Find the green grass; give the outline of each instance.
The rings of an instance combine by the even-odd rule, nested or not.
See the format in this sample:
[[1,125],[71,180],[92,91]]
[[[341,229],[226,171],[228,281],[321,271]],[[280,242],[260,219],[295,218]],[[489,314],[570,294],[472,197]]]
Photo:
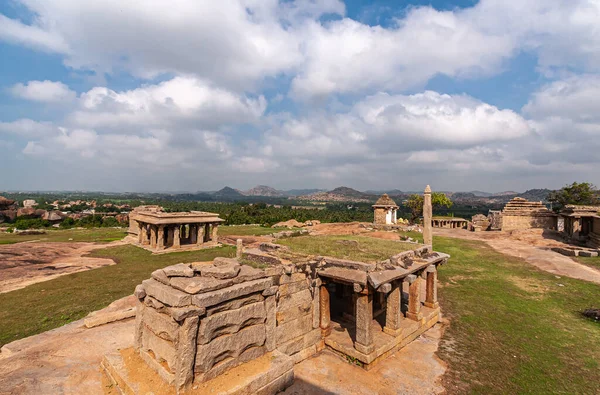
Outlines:
[[598,269],[600,269],[600,257],[576,257],[576,261],[577,261],[591,267]]
[[127,233],[125,228],[93,228],[89,229],[75,229],[61,230],[47,229],[46,234],[38,235],[20,235],[12,233],[0,233],[0,244],[11,244],[28,241],[53,242],[109,242],[121,239],[125,237]]
[[124,245],[95,250],[90,256],[115,259],[117,265],[110,266],[65,276],[0,295],[0,346],[9,342],[46,331],[84,317],[90,312],[103,308],[115,300],[131,294],[137,284],[150,277],[151,272],[159,268],[182,262],[204,261],[211,260],[217,256],[234,256],[235,250],[231,247],[224,247],[195,251],[154,255],[143,249],[130,245]]
[[265,227],[253,225],[246,225],[242,226],[223,226],[219,227],[219,235],[226,236],[256,236],[267,235],[278,232],[279,230],[268,227]]
[[[277,243],[288,246],[294,252],[312,255],[321,255],[366,262],[376,262],[384,260],[397,253],[415,248],[415,244],[390,241],[362,236],[300,236],[283,239],[279,239]],[[343,242],[349,240],[358,242],[358,244],[344,244]]]
[[600,307],[600,285],[563,277],[558,279],[552,274],[540,271],[522,260],[499,254],[482,242],[435,237],[433,249],[451,254],[450,262],[440,268],[439,277],[441,282],[439,292],[440,302],[445,316],[451,321],[441,341],[438,355],[448,363],[449,369],[443,379],[448,393],[501,393],[505,394],[528,393],[598,393],[600,380],[600,325],[582,316],[581,312],[588,307]]

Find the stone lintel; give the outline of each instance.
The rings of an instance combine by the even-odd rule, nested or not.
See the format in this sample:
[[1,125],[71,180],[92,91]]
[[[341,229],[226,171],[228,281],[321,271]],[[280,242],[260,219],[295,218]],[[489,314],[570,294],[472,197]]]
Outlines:
[[210,292],[194,295],[192,299],[193,304],[200,307],[209,307],[238,297],[247,295],[251,293],[262,291],[272,286],[272,278],[266,278],[264,279],[255,280],[233,285],[233,286]]
[[189,305],[191,302],[191,296],[183,292],[161,283],[153,279],[147,279],[142,282],[147,295],[149,295],[168,306],[177,307],[183,307]]
[[329,257],[322,257],[327,266],[332,266],[339,267],[347,269],[351,269],[358,270],[366,272],[376,270],[376,264],[372,264],[356,261],[347,260]]
[[325,277],[344,282],[352,284],[359,284],[363,286],[367,285],[367,274],[366,272],[338,267],[329,267],[327,268],[318,270],[317,272],[320,277]]
[[397,269],[372,272],[368,274],[368,280],[371,285],[375,288],[379,288],[380,285],[386,283],[390,282],[405,276],[409,273],[409,271],[401,268],[397,268]]

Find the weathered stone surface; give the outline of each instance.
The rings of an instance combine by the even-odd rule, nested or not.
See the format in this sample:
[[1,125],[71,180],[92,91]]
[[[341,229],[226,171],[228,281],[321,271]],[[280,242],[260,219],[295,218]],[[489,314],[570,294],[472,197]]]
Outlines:
[[259,302],[242,307],[238,309],[226,311],[214,314],[209,317],[204,318],[200,323],[198,335],[198,344],[206,344],[216,337],[226,334],[231,334],[236,333],[245,327],[264,323],[266,318],[266,310],[263,302]]
[[151,296],[146,296],[145,300],[144,298],[144,303],[145,305],[153,308],[159,311],[166,307],[165,306],[165,305]]
[[293,370],[290,370],[275,380],[263,387],[257,390],[254,395],[267,395],[276,394],[284,390],[292,385],[294,380],[294,374]]
[[294,274],[280,276],[279,284],[281,285],[290,283],[294,283],[299,281],[306,280],[307,276],[303,273],[292,273]]
[[163,269],[159,269],[152,272],[151,277],[156,280],[166,285],[169,285],[169,278],[165,273]]
[[274,256],[268,254],[258,249],[245,249],[243,256],[244,258],[252,261],[269,265],[279,265],[282,263],[280,259]]
[[309,284],[306,278],[305,278],[300,281],[295,282],[291,283],[281,284],[279,287],[279,294],[282,296],[290,295],[291,294],[296,293],[309,288]]
[[390,257],[390,261],[393,265],[400,266],[404,268],[406,268],[406,263],[403,261],[406,259],[415,257],[414,256],[414,251],[405,251]]
[[266,279],[261,279],[238,284],[215,291],[195,295],[191,298],[194,304],[201,307],[208,307],[236,298],[264,290],[272,285],[272,280],[268,278]]
[[[239,265],[239,261],[237,259],[224,257],[215,257],[213,261],[213,265],[218,267],[225,266],[235,265]],[[201,269],[203,267],[199,267],[195,270]]]
[[320,286],[321,284],[318,285],[313,288],[312,297],[313,298],[312,303],[313,324],[313,328],[319,328],[320,326]]
[[326,261],[327,266],[333,266],[337,267],[350,269],[364,271],[364,272],[371,271],[376,269],[376,264],[372,264],[361,262],[341,259],[329,257],[324,257],[325,263]]
[[204,382],[213,379],[218,376],[237,366],[261,357],[266,353],[266,349],[263,345],[258,347],[251,347],[244,351],[237,358],[226,356],[224,357],[225,359],[216,364],[207,372],[198,372],[197,370],[194,378],[194,382]]
[[149,279],[142,282],[147,294],[153,297],[166,305],[177,307],[183,307],[189,305],[191,302],[191,296],[185,293],[163,284],[153,279]]
[[326,267],[328,268],[318,270],[319,277],[326,277],[350,283],[357,283],[362,285],[366,285],[367,281],[367,273],[363,271],[355,270],[339,267]]
[[355,348],[359,351],[365,354],[368,354],[374,350],[372,329],[373,309],[373,294],[359,293],[357,296],[355,306]]
[[260,250],[265,252],[269,252],[279,250],[288,250],[290,249],[286,246],[280,245],[281,244],[269,243],[265,242],[260,244],[259,247]]
[[262,293],[262,295],[266,297],[269,296],[275,295],[278,292],[276,291],[280,288],[279,287],[275,285],[265,289]]
[[259,293],[255,293],[248,296],[228,301],[211,307],[206,309],[207,317],[217,313],[224,311],[238,309],[246,305],[261,302],[266,299]]
[[142,341],[143,327],[144,329],[143,322],[143,311],[146,307],[139,300],[136,304],[136,309],[134,337],[134,346],[137,351],[142,347]]
[[579,252],[579,256],[582,257],[595,257],[599,256],[598,252],[594,251],[587,251],[583,250]]
[[201,275],[205,277],[210,277],[218,279],[230,279],[237,276],[240,271],[240,266],[236,261],[235,263],[217,266],[215,265],[206,265],[201,268]]
[[256,279],[268,277],[263,270],[246,265],[242,265],[238,274],[233,280],[235,284],[247,281],[257,280]]
[[175,321],[180,322],[190,317],[198,317],[202,316],[206,313],[206,309],[201,307],[193,306],[188,306],[186,307],[170,307],[166,310],[168,313]]
[[145,351],[151,351],[158,362],[166,362],[169,368],[169,373],[173,373],[175,366],[175,348],[173,343],[158,337],[148,329],[144,329],[142,335],[142,349]]
[[277,326],[276,331],[276,340],[278,346],[293,339],[308,333],[309,331],[313,330],[312,325],[312,314],[307,314],[296,319]]
[[230,279],[222,280],[209,277],[201,277],[197,276],[192,278],[184,277],[170,277],[170,285],[175,288],[189,294],[195,294],[213,291],[233,285],[234,281]]
[[151,308],[145,308],[143,314],[143,324],[157,336],[161,338],[172,342],[176,339],[179,326],[175,320],[169,315],[160,313]]
[[194,277],[194,271],[189,264],[180,263],[180,264],[173,265],[163,268],[163,270],[168,277]]
[[236,259],[240,260],[242,258],[243,252],[243,240],[241,239],[237,239],[236,242]]
[[143,286],[144,285],[138,284],[140,285],[137,285],[134,291],[134,293],[135,297],[141,300],[145,298],[146,294],[145,290]]
[[276,345],[276,339],[275,335],[276,327],[276,303],[275,296],[271,296],[265,299],[266,320],[265,324],[266,338],[265,346],[268,352],[275,350]]
[[311,330],[311,331],[287,342],[277,346],[277,350],[287,355],[291,355],[296,353],[309,347],[314,345],[321,340],[321,332],[320,328],[316,328]]
[[380,285],[377,289],[378,292],[385,293],[387,294],[388,293],[391,291],[392,287],[390,283],[387,283]]
[[308,347],[296,353],[292,356],[294,363],[295,364],[299,363],[310,357],[314,355],[318,352],[318,348],[316,344],[313,345]]
[[107,313],[97,312],[93,316],[89,316],[84,319],[84,323],[87,328],[91,328],[95,327],[109,323],[126,319],[136,316],[136,311],[135,307],[116,311],[106,312]]
[[277,311],[283,311],[288,310],[294,307],[299,305],[306,306],[310,306],[312,302],[312,296],[310,290],[307,289],[297,293],[284,296],[279,298],[277,306]]
[[284,310],[278,309],[276,316],[278,325],[282,324],[291,320],[294,320],[301,316],[311,313],[312,303],[304,303],[302,304],[294,305],[289,308]]
[[393,270],[387,270],[375,272],[368,273],[368,281],[374,288],[378,288],[381,284],[393,281],[400,278],[405,276],[409,272],[405,269],[397,268]]
[[198,329],[199,317],[188,317],[183,323],[180,328],[178,336],[175,343],[176,350],[175,361],[176,368],[175,373],[175,385],[177,389],[189,388],[193,380],[195,355],[196,351],[196,344]]
[[255,347],[259,347],[264,344],[266,333],[264,324],[260,324],[245,328],[236,333],[229,335],[219,337],[207,344],[198,345],[196,355],[195,371],[200,372],[207,372],[217,363],[225,360],[228,358],[238,358],[243,351]]

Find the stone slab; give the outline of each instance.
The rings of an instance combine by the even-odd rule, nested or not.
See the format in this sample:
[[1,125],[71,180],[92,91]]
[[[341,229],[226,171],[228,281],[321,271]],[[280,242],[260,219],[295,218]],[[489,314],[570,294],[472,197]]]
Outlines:
[[203,277],[197,276],[192,278],[184,277],[171,277],[169,282],[172,287],[187,293],[190,294],[195,294],[213,291],[230,286],[234,283],[232,279],[218,279],[210,277]]
[[312,323],[312,314],[308,314],[306,315],[277,326],[275,332],[276,336],[276,340],[277,346],[304,335],[313,330]]
[[207,317],[217,313],[224,311],[238,309],[246,305],[250,304],[264,301],[265,299],[260,293],[256,293],[240,298],[225,302],[211,307],[206,310]]
[[200,272],[203,277],[211,277],[217,279],[230,279],[236,277],[240,271],[240,267],[239,263],[236,262],[232,263],[218,266],[214,265],[205,265],[200,268]]
[[381,284],[388,283],[395,280],[399,279],[407,275],[410,272],[407,270],[402,268],[398,268],[393,270],[386,270],[368,273],[368,281],[374,288],[378,288]]
[[327,266],[332,266],[349,269],[358,270],[366,272],[372,271],[376,269],[376,264],[373,264],[356,261],[341,259],[330,257],[321,257],[325,262]]
[[168,266],[162,269],[167,277],[194,277],[194,271],[190,264],[179,263],[179,264]]
[[191,296],[188,294],[163,284],[153,279],[143,280],[142,283],[147,294],[153,297],[166,305],[174,307],[183,307],[189,305],[191,302]]
[[201,321],[198,333],[198,344],[207,344],[213,339],[219,336],[236,333],[245,327],[264,323],[266,319],[266,313],[264,301],[244,306],[238,309],[217,313],[205,318]]
[[363,286],[367,284],[367,272],[363,271],[355,270],[339,267],[330,267],[318,270],[317,274],[321,277],[325,277],[340,281],[346,282],[351,284],[356,283],[363,285]]
[[218,290],[195,295],[192,297],[192,301],[196,306],[203,307],[209,307],[233,299],[253,293],[258,292],[270,287],[272,285],[272,281],[271,277],[266,279],[260,279],[242,283]]
[[169,315],[158,312],[154,309],[150,308],[143,309],[142,318],[142,323],[157,336],[163,339],[173,342],[177,337],[179,326],[177,322]]

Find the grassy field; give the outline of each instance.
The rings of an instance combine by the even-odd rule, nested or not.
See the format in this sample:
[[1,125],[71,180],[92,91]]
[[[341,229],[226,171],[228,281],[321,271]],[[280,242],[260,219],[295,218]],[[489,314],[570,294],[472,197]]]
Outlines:
[[577,261],[586,265],[595,268],[600,269],[600,257],[576,257]]
[[219,235],[226,236],[230,236],[234,235],[241,236],[254,236],[267,235],[278,232],[279,230],[268,227],[264,227],[255,225],[244,225],[242,226],[220,226],[218,230]]
[[[397,253],[415,248],[415,244],[398,242],[361,236],[322,236],[318,237],[306,236],[301,236],[284,239],[279,239],[277,243],[288,246],[292,251],[312,255],[318,255],[329,256],[366,262],[376,262],[384,260]],[[347,240],[355,241],[358,244],[346,243],[343,242]]]
[[451,254],[451,261],[440,269],[439,276],[441,282],[439,291],[440,301],[444,314],[451,322],[443,337],[438,354],[450,367],[444,378],[444,385],[449,393],[565,393],[600,394],[600,324],[583,317],[580,312],[589,307],[600,307],[600,286],[583,281],[555,276],[538,270],[520,259],[507,257],[496,252],[481,242],[442,238],[434,238],[435,250]]
[[90,256],[115,259],[117,265],[110,266],[65,276],[0,295],[0,346],[9,342],[49,330],[86,316],[90,312],[105,307],[113,301],[131,294],[137,284],[149,277],[152,271],[175,263],[212,260],[215,256],[234,256],[235,250],[231,247],[223,247],[205,250],[157,255],[153,255],[144,249],[128,245],[95,250]]
[[28,241],[59,242],[65,242],[69,241],[78,242],[109,242],[122,239],[127,235],[125,228],[93,228],[91,229],[77,229],[59,230],[49,229],[46,234],[38,235],[20,235],[12,233],[0,233],[0,244],[11,244]]

